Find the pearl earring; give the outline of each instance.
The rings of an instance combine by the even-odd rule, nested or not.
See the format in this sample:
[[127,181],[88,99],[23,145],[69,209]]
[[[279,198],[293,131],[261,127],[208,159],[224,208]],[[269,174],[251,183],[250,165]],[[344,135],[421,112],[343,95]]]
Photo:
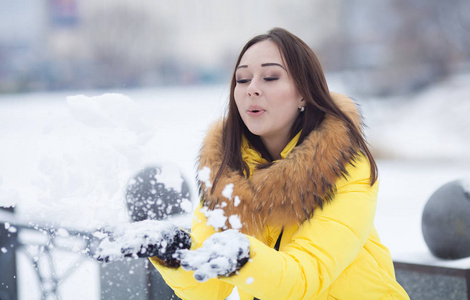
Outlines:
[[303,106],[299,108],[300,113],[301,112],[304,112],[305,111],[305,107]]

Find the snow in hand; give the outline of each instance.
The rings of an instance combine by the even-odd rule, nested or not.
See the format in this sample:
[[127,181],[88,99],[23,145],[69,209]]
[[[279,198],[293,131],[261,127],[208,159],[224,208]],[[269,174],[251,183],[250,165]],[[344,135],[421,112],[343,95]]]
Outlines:
[[211,278],[215,278],[218,276],[228,276],[239,270],[249,259],[250,245],[249,239],[243,234],[235,230],[228,230],[214,234],[205,241],[201,247],[195,250],[181,250],[177,251],[178,258],[181,260],[181,266],[186,270],[190,270],[194,271],[194,277],[197,281],[202,282],[206,281]]
[[[123,225],[111,227],[96,233],[94,236],[101,240],[94,256],[98,259],[108,262],[124,259],[126,257],[138,258],[140,256],[152,256],[156,254],[150,252],[154,247],[159,248],[163,251],[172,244],[175,237],[180,229],[169,222],[152,220],[147,220],[133,223],[127,223]],[[109,236],[106,232],[110,232]]]

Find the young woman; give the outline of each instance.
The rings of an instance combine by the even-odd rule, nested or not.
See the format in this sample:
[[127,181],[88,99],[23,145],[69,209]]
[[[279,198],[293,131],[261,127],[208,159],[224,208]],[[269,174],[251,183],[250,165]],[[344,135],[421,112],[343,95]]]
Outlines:
[[151,260],[166,281],[182,299],[226,299],[236,285],[240,299],[409,299],[403,288],[396,282],[390,253],[380,241],[373,224],[377,197],[377,167],[363,137],[361,117],[354,102],[345,96],[329,91],[321,66],[312,50],[299,38],[283,29],[277,28],[251,39],[240,52],[233,75],[227,116],[210,129],[203,143],[199,158],[201,202],[195,212],[190,236],[179,231],[160,245]]

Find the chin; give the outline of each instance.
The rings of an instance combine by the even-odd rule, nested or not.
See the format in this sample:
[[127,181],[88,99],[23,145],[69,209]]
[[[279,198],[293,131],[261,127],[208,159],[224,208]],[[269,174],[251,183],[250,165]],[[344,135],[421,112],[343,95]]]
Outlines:
[[260,136],[265,132],[260,128],[251,126],[252,127],[248,126],[247,127],[248,129],[252,134]]

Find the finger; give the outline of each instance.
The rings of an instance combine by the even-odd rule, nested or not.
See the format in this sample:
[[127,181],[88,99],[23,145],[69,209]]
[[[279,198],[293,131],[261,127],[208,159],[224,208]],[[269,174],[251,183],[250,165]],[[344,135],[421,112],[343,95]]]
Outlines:
[[194,251],[184,250],[178,250],[175,254],[174,256],[176,256],[175,258],[180,260],[180,264],[183,269],[193,271],[197,269],[197,266],[193,265],[194,261],[193,259],[194,255]]
[[211,260],[210,259],[209,265],[211,268],[212,269],[217,272],[218,275],[223,275],[228,274],[228,270],[230,266],[229,259],[225,257],[220,256]]
[[183,259],[185,260],[181,260],[180,264],[182,268],[188,271],[195,271],[201,268],[201,264],[196,263],[195,264],[193,260],[189,259]]
[[210,279],[207,275],[208,274],[200,273],[194,273],[194,278],[199,282],[204,282]]
[[185,260],[190,254],[190,250],[182,249],[184,250],[178,250],[173,254],[173,258],[180,260]]

